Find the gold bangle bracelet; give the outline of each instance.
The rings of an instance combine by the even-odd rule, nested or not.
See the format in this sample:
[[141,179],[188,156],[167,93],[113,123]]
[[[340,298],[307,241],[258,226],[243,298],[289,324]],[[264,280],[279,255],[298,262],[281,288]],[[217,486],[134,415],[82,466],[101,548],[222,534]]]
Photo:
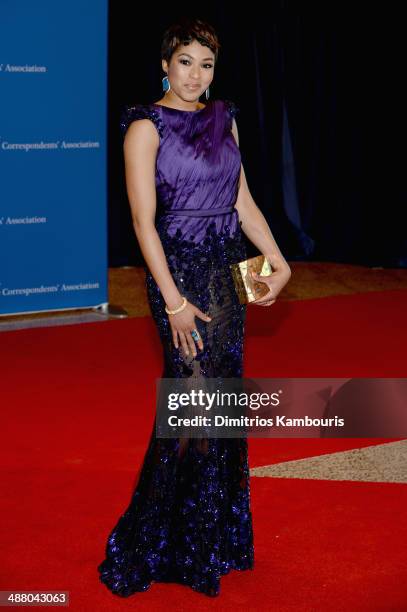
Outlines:
[[165,309],[165,310],[167,314],[176,314],[180,312],[186,307],[187,303],[187,299],[183,296],[183,302],[181,306],[174,310],[169,310],[166,304]]

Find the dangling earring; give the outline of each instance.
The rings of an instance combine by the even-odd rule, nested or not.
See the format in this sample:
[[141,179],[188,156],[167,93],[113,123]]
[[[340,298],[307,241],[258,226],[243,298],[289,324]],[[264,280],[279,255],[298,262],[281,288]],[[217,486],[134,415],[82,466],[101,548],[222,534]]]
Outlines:
[[171,88],[170,83],[168,77],[169,76],[165,76],[164,78],[163,76],[162,83],[163,91],[166,92],[170,90]]
[[210,99],[209,98],[209,94],[210,96],[209,91],[209,87],[208,87],[205,92],[206,100]]

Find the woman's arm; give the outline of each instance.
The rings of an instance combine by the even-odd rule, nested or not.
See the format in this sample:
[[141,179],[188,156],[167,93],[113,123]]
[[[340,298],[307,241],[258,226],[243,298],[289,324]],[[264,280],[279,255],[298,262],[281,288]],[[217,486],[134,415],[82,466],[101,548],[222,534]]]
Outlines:
[[156,159],[159,142],[159,135],[153,123],[148,118],[132,122],[127,130],[124,142],[124,151],[126,184],[133,222],[133,226],[144,258],[148,267],[158,286],[169,309],[176,309],[182,302],[182,297],[171,275],[160,238],[155,227],[156,201],[155,172]]
[[[131,123],[126,133],[124,144],[125,170],[127,191],[135,232],[146,263],[160,290],[165,302],[170,310],[176,310],[182,303],[182,297],[169,270],[166,257],[161,240],[155,227],[156,201],[155,171],[157,152],[159,145],[159,136],[154,124],[148,119],[141,119]],[[195,317],[197,316],[207,323],[212,319],[196,306],[187,301],[186,306],[179,312],[168,316],[174,344],[177,349],[180,341],[186,355],[191,352],[195,357],[197,353],[196,345],[203,351],[203,342],[201,337],[196,344],[190,332],[196,328]]]
[[[244,171],[242,164],[239,185],[238,197],[235,206],[238,211],[239,219],[242,223],[242,230],[249,239],[258,249],[263,254],[267,257],[275,269],[283,269],[287,274],[291,275],[291,271],[289,266],[282,254],[272,234],[269,226],[264,216],[254,201],[249,190]],[[233,119],[232,128],[232,132],[238,145],[239,145],[238,131],[235,119]]]

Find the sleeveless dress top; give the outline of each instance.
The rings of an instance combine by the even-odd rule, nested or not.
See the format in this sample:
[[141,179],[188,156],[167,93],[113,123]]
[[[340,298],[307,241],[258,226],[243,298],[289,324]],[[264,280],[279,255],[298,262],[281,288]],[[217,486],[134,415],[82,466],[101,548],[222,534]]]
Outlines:
[[[234,102],[229,100],[211,100],[204,108],[193,111],[185,111],[156,104],[138,104],[126,107],[121,119],[121,126],[123,138],[132,120],[149,119],[154,123],[160,138],[156,161],[155,181],[157,198],[156,228],[161,240],[170,271],[182,295],[192,294],[196,305],[207,313],[211,302],[209,291],[210,280],[218,270],[217,284],[227,283],[236,307],[239,309],[233,286],[229,265],[246,259],[246,248],[237,210],[233,207],[237,199],[241,166],[241,156],[239,148],[231,131],[233,119],[239,111]],[[147,289],[153,313],[157,314],[156,321],[163,333],[169,333],[168,319],[160,291],[145,265]],[[223,292],[219,290],[217,302],[220,307],[223,302]]]

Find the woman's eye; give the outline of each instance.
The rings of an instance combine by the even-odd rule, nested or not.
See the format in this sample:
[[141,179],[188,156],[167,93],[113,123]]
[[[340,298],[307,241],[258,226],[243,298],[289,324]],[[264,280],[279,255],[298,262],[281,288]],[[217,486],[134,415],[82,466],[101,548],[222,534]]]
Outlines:
[[[179,61],[181,62],[179,63],[184,63],[185,61],[188,65],[189,64],[189,60],[183,59]],[[205,64],[206,67],[210,69],[211,67],[212,69],[212,65],[210,64]]]

